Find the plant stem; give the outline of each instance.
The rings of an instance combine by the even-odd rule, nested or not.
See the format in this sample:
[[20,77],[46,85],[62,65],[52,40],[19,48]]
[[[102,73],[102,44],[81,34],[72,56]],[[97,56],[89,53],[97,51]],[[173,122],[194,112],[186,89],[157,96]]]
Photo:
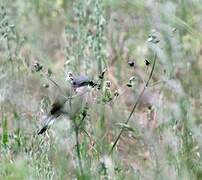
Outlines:
[[[125,124],[128,124],[138,104],[141,98],[149,84],[150,81],[152,77],[156,62],[157,56],[156,52],[155,55],[153,65],[147,81],[143,89],[139,95],[132,109],[132,110],[127,119],[125,122]],[[113,151],[113,150],[117,144],[124,130],[124,127],[122,127],[122,128],[116,139],[113,144],[111,149],[110,152],[111,154]]]
[[84,178],[84,174],[82,164],[81,158],[80,149],[79,136],[78,138],[79,134],[79,130],[77,126],[76,125],[75,123],[75,130],[76,144],[76,148],[78,161],[80,172],[81,177]]

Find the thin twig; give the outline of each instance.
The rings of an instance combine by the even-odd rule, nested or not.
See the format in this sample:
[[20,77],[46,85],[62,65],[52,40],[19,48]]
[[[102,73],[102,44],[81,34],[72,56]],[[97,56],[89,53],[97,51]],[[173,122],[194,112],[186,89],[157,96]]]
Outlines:
[[47,77],[49,81],[50,80],[57,88],[58,86],[58,88],[62,93],[62,91],[61,87],[52,79],[53,78]]
[[93,150],[94,150],[96,154],[98,153],[95,147],[94,148],[95,143],[98,147],[98,143],[97,145],[96,143],[89,134],[84,128],[81,128],[82,132],[84,132],[92,143],[91,145]]
[[[125,124],[128,124],[130,120],[130,119],[132,116],[141,98],[149,84],[150,81],[152,77],[156,62],[157,56],[156,52],[155,55],[153,65],[147,81],[143,89],[137,99],[132,109],[132,110],[127,119],[125,122]],[[125,128],[123,126],[115,141],[114,142],[110,151],[111,154],[113,150],[117,144]]]

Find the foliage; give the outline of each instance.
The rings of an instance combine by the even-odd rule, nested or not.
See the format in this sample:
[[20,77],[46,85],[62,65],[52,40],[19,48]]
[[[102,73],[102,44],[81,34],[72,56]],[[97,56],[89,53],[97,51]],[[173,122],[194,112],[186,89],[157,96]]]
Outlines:
[[[71,1],[66,0],[6,1],[1,0],[0,6],[0,132],[0,179],[166,179],[202,179],[202,163],[201,159],[202,139],[201,134],[202,113],[201,109],[202,85],[202,38],[201,33],[202,6],[199,0],[163,1],[148,0],[144,1],[90,0],[85,1],[81,0]],[[67,113],[59,117],[45,135],[37,135],[37,131],[51,107],[51,105],[59,96],[67,99],[65,106]],[[71,79],[70,74],[76,75],[85,74],[92,80],[93,85],[86,87],[87,91],[79,96],[71,87]]]

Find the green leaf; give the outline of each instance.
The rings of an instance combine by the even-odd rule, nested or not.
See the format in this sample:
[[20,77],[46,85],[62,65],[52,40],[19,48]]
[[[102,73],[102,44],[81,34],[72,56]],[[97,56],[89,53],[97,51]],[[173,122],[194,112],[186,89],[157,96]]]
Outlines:
[[136,129],[135,129],[129,125],[124,123],[116,123],[116,125],[121,126],[119,127],[126,129],[124,130],[135,132],[133,133],[138,133]]

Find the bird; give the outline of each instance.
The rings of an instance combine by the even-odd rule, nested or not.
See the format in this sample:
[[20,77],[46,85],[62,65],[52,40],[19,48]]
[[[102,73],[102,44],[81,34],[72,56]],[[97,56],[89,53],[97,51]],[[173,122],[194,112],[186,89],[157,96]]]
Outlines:
[[64,109],[64,105],[66,102],[66,100],[64,99],[62,100],[58,100],[54,101],[54,102],[51,106],[49,113],[48,113],[44,124],[41,129],[36,133],[39,135],[45,133],[47,131],[57,118],[63,114],[67,114],[66,113]]
[[[68,109],[65,105],[67,101],[72,99],[76,97],[78,97],[81,95],[75,96],[71,96],[73,97],[66,98],[60,94],[60,95],[52,104],[49,113],[47,114],[45,122],[40,130],[38,130],[37,134],[39,135],[45,133],[55,121],[59,116],[66,114],[68,114],[67,109]],[[85,75],[72,76],[70,73],[69,78],[71,81],[71,85],[74,90],[88,85],[92,87],[96,86],[97,84],[87,76]]]
[[88,86],[88,85],[92,87],[96,86],[97,84],[87,76],[85,75],[78,75],[80,76],[76,76],[71,78],[71,82],[73,89],[76,89],[81,87]]

